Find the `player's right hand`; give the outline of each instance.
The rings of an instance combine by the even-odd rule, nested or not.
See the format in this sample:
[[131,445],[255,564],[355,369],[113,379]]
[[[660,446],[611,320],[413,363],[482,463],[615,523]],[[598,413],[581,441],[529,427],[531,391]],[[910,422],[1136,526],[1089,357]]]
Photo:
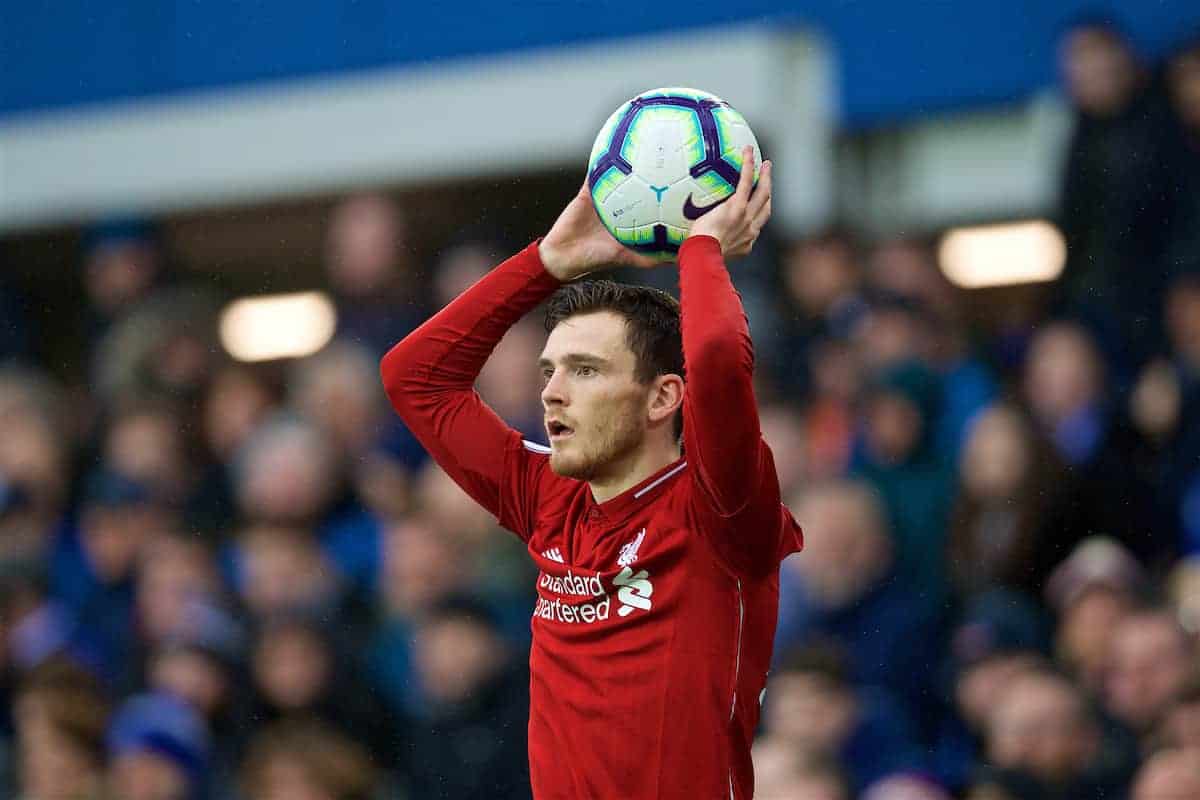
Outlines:
[[566,207],[539,245],[539,252],[544,268],[561,281],[568,281],[595,270],[613,266],[629,266],[643,268],[659,266],[653,259],[637,253],[620,244],[604,227],[594,209],[586,181],[579,192]]

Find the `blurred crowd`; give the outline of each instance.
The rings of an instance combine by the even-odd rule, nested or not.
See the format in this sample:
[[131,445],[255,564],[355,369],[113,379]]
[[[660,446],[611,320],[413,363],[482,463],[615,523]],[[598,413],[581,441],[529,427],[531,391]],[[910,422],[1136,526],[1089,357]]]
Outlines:
[[[912,236],[865,242],[843,228],[760,249],[735,271],[756,340],[762,429],[807,546],[782,564],[780,628],[754,756],[762,800],[1070,800],[1095,797],[1152,800],[1200,797],[1200,68],[1200,43],[1157,65],[1144,65],[1118,29],[1088,21],[1062,38],[1063,80],[1076,116],[1057,221],[1070,247],[1065,275],[1035,302],[1012,304],[981,329],[968,294],[943,278],[929,240]],[[86,291],[86,374],[62,374],[43,356],[12,289],[0,288],[0,796],[36,800],[356,800],[526,797],[527,654],[535,572],[522,547],[448,480],[386,407],[376,365],[387,348],[503,258],[502,245],[474,240],[454,243],[426,271],[413,261],[403,211],[388,196],[368,193],[339,203],[327,224],[325,287],[338,307],[337,337],[319,353],[296,361],[242,364],[224,355],[215,334],[220,295],[174,273],[152,228],[134,223],[98,226],[86,240],[80,276]],[[478,391],[513,426],[543,443],[536,358],[545,334],[533,317],[511,330],[479,378]],[[631,277],[674,287],[671,267]]]

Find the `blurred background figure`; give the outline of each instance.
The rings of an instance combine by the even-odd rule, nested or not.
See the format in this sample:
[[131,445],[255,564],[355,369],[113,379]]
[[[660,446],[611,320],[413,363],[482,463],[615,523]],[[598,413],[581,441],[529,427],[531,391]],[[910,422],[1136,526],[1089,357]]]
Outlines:
[[924,756],[914,744],[917,739],[912,723],[901,706],[883,689],[857,688],[850,682],[843,659],[837,649],[813,647],[791,653],[775,672],[768,684],[764,708],[764,724],[768,734],[756,744],[756,758],[785,763],[802,759],[835,763],[856,793],[890,772],[921,769],[924,765]]
[[29,674],[17,690],[12,707],[16,734],[16,749],[13,760],[15,784],[9,783],[7,789],[11,796],[51,800],[100,800],[105,797],[105,738],[111,706],[93,675],[67,662],[48,663]]
[[1149,744],[1148,738],[1195,669],[1195,642],[1165,610],[1147,609],[1128,614],[1115,628],[1112,637],[1109,672],[1105,685],[1105,701],[1108,711],[1137,734],[1144,744]]
[[341,202],[332,212],[326,239],[326,267],[329,281],[337,300],[340,324],[339,335],[363,345],[376,359],[423,319],[422,309],[417,306],[418,291],[406,238],[407,225],[399,207],[384,194],[369,193],[353,196]]
[[255,737],[246,756],[242,779],[243,795],[250,800],[372,800],[377,797],[381,781],[378,771],[362,748],[335,730],[318,722],[276,722],[265,727]]
[[998,768],[1022,775],[1029,784],[1038,786],[1044,796],[1100,796],[1123,784],[1129,776],[1104,774],[1101,756],[1100,729],[1083,696],[1074,685],[1056,673],[1045,670],[1031,670],[1016,676],[1006,683],[985,724],[985,751],[988,762]]
[[893,545],[879,496],[866,484],[844,480],[810,486],[790,506],[806,518],[804,555],[785,560],[781,575],[781,618],[776,644],[777,659],[793,647],[831,639],[845,650],[848,673],[853,684],[882,687],[892,692],[908,716],[927,734],[938,715],[933,683],[936,666],[941,663],[939,637],[943,617],[936,600],[921,597],[919,586],[897,573]]
[[1190,797],[1200,791],[1200,753],[1193,748],[1162,751],[1152,756],[1138,773],[1131,798],[1135,800],[1154,800],[1161,798]]
[[422,689],[422,704],[412,720],[405,758],[413,796],[520,798],[530,798],[526,734],[529,677],[524,661],[517,658],[505,644],[492,610],[467,595],[449,595],[436,604],[417,628],[413,657],[416,677]]
[[1163,103],[1150,88],[1149,76],[1124,32],[1110,19],[1096,18],[1073,24],[1060,41],[1061,70],[1075,118],[1063,179],[1060,222],[1069,252],[1062,288],[1071,307],[1095,327],[1108,357],[1117,359],[1116,381],[1122,382],[1159,343],[1161,335],[1157,314],[1165,282],[1164,255],[1172,210],[1170,200],[1172,180],[1163,157],[1167,127]]

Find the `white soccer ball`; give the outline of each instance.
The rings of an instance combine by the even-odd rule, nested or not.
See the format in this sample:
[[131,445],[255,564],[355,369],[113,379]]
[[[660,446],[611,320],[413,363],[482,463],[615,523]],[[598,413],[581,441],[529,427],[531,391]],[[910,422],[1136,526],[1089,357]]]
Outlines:
[[674,259],[693,221],[729,197],[736,188],[742,163],[742,148],[749,144],[754,150],[756,182],[762,159],[755,136],[741,114],[715,95],[689,88],[661,88],[641,93],[617,109],[606,121],[594,143],[588,165],[588,184],[594,206],[603,224],[618,241],[636,251],[666,262]]

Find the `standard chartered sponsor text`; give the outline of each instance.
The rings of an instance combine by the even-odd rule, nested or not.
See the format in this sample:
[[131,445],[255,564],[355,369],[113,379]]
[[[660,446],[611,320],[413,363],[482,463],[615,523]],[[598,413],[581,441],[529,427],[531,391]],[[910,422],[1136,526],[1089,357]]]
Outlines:
[[540,595],[533,613],[535,617],[571,624],[590,624],[608,619],[611,609],[611,599],[607,594],[599,573],[590,576],[578,575],[569,570],[562,576],[550,575],[544,572],[539,576],[538,586],[545,591],[569,597],[582,597],[594,599],[581,602],[564,602],[561,597],[552,599]]

